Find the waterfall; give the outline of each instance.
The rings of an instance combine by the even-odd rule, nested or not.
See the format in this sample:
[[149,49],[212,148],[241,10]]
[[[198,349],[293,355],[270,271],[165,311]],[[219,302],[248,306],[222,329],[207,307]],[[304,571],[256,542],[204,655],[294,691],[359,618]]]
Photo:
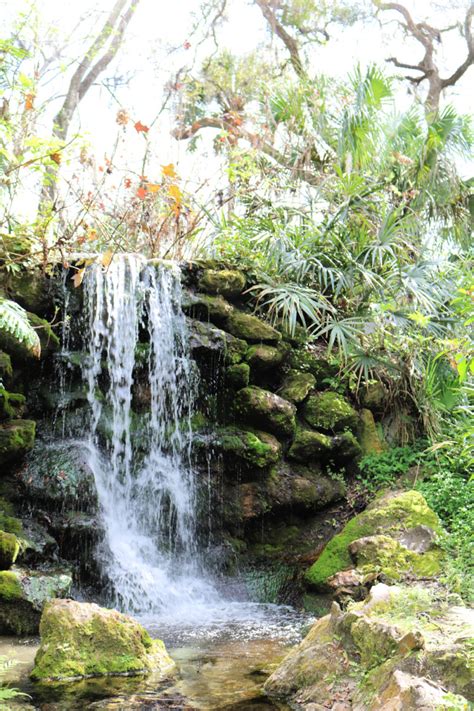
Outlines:
[[[83,378],[87,386],[90,413],[87,438],[88,463],[94,473],[105,534],[97,558],[111,589],[111,604],[136,614],[173,614],[181,617],[192,616],[197,604],[207,605],[217,594],[205,576],[196,543],[196,492],[191,460],[191,421],[196,378],[188,350],[185,319],[181,309],[180,269],[172,265],[147,266],[145,260],[135,255],[117,255],[105,271],[99,264],[91,267],[83,285],[88,323],[86,337],[88,356],[83,365]],[[149,409],[138,429],[137,416],[132,407],[139,335],[148,350]]]

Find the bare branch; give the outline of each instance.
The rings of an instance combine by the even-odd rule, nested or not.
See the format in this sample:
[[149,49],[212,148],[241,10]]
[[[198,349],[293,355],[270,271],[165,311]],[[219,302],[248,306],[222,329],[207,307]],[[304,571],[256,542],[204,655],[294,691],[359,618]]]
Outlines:
[[474,64],[474,37],[472,31],[472,22],[474,15],[474,3],[467,12],[464,25],[464,32],[468,51],[467,56],[463,63],[455,70],[451,76],[443,80],[442,81],[443,88],[454,85],[463,75],[472,64]]
[[283,41],[290,55],[290,61],[297,75],[303,79],[308,78],[300,56],[298,42],[292,37],[278,20],[271,6],[272,0],[255,0],[255,1],[269,25],[271,30]]

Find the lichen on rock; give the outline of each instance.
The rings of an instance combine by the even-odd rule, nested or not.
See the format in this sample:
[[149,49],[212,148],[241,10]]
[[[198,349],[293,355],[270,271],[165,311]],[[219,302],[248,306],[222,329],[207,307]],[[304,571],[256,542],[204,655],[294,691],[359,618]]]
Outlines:
[[296,404],[303,402],[316,384],[316,379],[311,373],[301,372],[294,370],[290,370],[286,376],[279,391],[280,396]]
[[308,462],[314,460],[318,460],[330,453],[331,449],[331,437],[325,434],[311,430],[298,428],[294,439],[288,453],[289,458],[294,459],[300,462]]
[[32,679],[39,681],[62,680],[74,680],[84,677],[124,674],[142,674],[157,672],[165,676],[174,670],[174,665],[161,640],[153,640],[142,626],[135,620],[114,610],[102,608],[95,604],[81,603],[70,600],[52,600],[44,608],[40,626],[41,644],[35,659],[35,666],[31,675]]

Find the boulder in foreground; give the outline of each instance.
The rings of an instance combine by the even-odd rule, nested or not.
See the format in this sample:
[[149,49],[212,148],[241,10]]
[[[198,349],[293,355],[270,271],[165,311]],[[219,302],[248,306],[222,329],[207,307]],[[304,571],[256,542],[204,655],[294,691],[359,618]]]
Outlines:
[[169,656],[161,640],[153,640],[142,626],[132,618],[113,610],[102,608],[95,604],[56,599],[49,602],[44,609],[40,625],[41,644],[35,659],[35,665],[30,678],[38,681],[65,680],[75,680],[82,678],[111,675],[132,675],[158,672],[164,676],[174,669],[174,663]]

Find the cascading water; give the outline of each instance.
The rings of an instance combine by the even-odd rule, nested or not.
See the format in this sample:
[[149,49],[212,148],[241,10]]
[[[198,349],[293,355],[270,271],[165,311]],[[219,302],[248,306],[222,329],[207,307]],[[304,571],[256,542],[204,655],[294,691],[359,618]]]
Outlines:
[[[181,290],[179,272],[173,265],[149,266],[139,256],[123,255],[115,258],[105,272],[99,265],[91,269],[84,286],[88,315],[89,332],[87,336],[89,355],[83,367],[91,413],[87,447],[89,464],[94,473],[102,514],[105,536],[99,556],[102,568],[111,585],[113,603],[123,609],[137,613],[167,613],[183,618],[194,614],[201,601],[204,608],[218,594],[204,576],[196,545],[196,494],[190,457],[191,437],[191,420],[195,377],[187,346],[185,318],[181,310]],[[136,347],[141,326],[147,328],[149,340],[149,358],[150,411],[140,436],[132,437],[135,418],[132,407]]]

